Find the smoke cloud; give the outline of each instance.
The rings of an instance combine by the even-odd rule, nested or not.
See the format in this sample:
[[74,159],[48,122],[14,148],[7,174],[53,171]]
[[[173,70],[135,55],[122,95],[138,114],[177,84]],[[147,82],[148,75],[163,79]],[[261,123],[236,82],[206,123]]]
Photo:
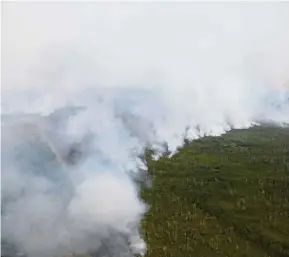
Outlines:
[[133,181],[134,174],[146,171],[146,164],[140,157],[148,146],[156,151],[156,158],[162,154],[164,142],[173,154],[182,144],[184,138],[193,139],[206,135],[219,135],[233,128],[242,128],[265,122],[271,122],[282,125],[289,122],[289,96],[288,92],[289,70],[289,3],[73,3],[3,3],[2,8],[2,152],[2,250],[11,252],[10,245],[31,257],[41,257],[61,255],[70,252],[98,251],[100,256],[108,250],[112,256],[130,256],[128,247],[132,253],[145,253],[145,245],[139,233],[140,222],[148,207],[140,200],[138,188]]

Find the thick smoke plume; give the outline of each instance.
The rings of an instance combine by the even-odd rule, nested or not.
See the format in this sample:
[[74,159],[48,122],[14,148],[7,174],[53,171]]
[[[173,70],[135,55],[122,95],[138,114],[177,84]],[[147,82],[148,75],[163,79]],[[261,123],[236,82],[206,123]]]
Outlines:
[[288,3],[135,3],[4,3],[2,7],[2,180],[2,251],[12,251],[9,246],[32,257],[56,256],[71,252],[105,251],[103,247],[118,256],[129,256],[128,247],[135,253],[144,253],[145,247],[139,234],[139,224],[148,207],[140,200],[137,186],[133,182],[132,176],[147,169],[140,157],[147,146],[156,150],[156,157],[162,153],[165,142],[172,154],[181,146],[185,137],[192,139],[206,135],[219,135],[233,128],[242,128],[265,122],[273,122],[281,125],[289,122],[288,82],[289,78],[289,7]]

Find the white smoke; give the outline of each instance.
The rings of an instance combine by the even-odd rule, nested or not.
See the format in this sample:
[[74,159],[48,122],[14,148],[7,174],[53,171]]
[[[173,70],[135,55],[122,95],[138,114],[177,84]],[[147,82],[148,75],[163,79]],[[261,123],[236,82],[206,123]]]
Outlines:
[[[282,124],[289,122],[288,84],[289,78],[289,3],[67,3],[4,3],[2,7],[2,163],[2,200],[5,204],[2,219],[2,237],[16,245],[21,251],[28,252],[30,256],[47,256],[71,251],[83,252],[100,248],[103,241],[113,233],[125,234],[132,242],[138,237],[138,225],[147,208],[138,197],[138,191],[129,174],[145,168],[145,164],[138,157],[148,145],[161,153],[164,141],[172,153],[182,144],[185,136],[191,139],[207,134],[219,135],[232,128],[248,127],[256,123],[271,122]],[[84,157],[76,166],[60,165],[67,150],[75,143],[83,144]],[[59,118],[55,113],[64,107],[83,107],[73,115],[69,112]],[[49,155],[52,148],[58,163]],[[145,251],[142,244],[136,251]]]

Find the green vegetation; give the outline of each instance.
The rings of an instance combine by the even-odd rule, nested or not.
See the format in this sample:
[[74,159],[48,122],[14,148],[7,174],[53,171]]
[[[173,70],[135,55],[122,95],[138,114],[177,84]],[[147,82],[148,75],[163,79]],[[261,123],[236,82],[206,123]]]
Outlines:
[[220,137],[207,137],[191,142],[186,141],[184,146],[171,158],[164,157],[157,161],[152,160],[147,153],[149,172],[152,182],[152,188],[142,188],[142,197],[150,205],[150,209],[144,219],[142,224],[143,234],[148,246],[147,257],[186,257],[190,256],[199,257],[229,256],[244,257],[289,256],[289,129],[264,126],[243,130],[234,130]]

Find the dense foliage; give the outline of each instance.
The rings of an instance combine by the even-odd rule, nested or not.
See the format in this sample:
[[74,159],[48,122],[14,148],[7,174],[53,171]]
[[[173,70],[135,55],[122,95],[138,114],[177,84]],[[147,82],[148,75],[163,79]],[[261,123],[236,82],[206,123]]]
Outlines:
[[147,154],[149,173],[152,183],[152,188],[143,187],[142,194],[143,199],[150,205],[150,209],[145,218],[142,227],[144,236],[148,246],[147,257],[161,257],[165,256],[180,257],[193,256],[197,257],[232,256],[241,257],[289,256],[289,129],[264,126],[243,130],[234,130],[220,137],[207,137],[191,142],[186,141],[184,146],[172,158],[164,157],[157,161],[152,160]]
[[[146,157],[149,170],[148,178],[152,181],[152,186],[142,185],[141,196],[148,204],[150,208],[142,223],[142,230],[148,249],[146,257],[230,257],[282,257],[289,256],[289,128],[280,128],[269,126],[264,126],[241,130],[233,130],[220,137],[205,137],[191,142],[185,141],[183,147],[172,157],[165,156],[156,161],[151,158],[151,152],[147,151]],[[101,256],[110,256],[109,249],[105,249],[105,253]],[[100,256],[95,254],[86,254],[77,256]]]

